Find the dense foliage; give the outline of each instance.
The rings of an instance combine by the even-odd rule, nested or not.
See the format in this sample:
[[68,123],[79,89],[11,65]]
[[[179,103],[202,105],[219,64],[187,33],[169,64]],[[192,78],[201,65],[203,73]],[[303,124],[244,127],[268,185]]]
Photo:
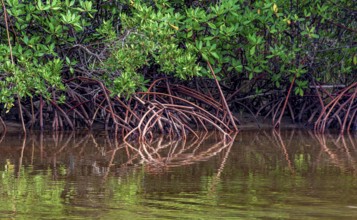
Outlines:
[[[356,81],[357,52],[355,39],[357,30],[356,25],[356,12],[353,1],[343,0],[319,1],[287,1],[277,0],[255,1],[237,0],[215,1],[169,1],[165,0],[147,1],[108,1],[60,0],[34,1],[3,0],[2,5],[0,27],[0,101],[8,111],[15,104],[15,100],[40,97],[62,103],[66,101],[67,82],[76,77],[83,77],[101,82],[110,90],[112,96],[127,97],[139,90],[146,90],[147,83],[161,77],[193,81],[198,77],[211,78],[207,62],[212,65],[230,102],[239,93],[240,97],[265,95],[277,91],[283,92],[292,85],[294,95],[303,96],[312,84],[341,84],[347,86]],[[264,100],[258,98],[249,108],[259,109]]]

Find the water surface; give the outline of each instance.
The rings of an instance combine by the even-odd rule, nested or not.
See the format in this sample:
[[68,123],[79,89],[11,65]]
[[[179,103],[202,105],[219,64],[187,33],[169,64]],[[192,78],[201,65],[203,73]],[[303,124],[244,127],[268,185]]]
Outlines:
[[114,139],[102,133],[70,133],[36,134],[25,137],[14,134],[7,134],[0,143],[0,219],[238,219],[357,219],[357,134],[341,136],[331,134],[325,135],[316,135],[307,131],[291,130],[277,132],[269,131],[242,131],[235,137],[235,141],[231,143],[224,142],[221,137],[213,133],[179,142],[158,138],[153,144],[147,145],[135,143],[128,144],[116,143]]

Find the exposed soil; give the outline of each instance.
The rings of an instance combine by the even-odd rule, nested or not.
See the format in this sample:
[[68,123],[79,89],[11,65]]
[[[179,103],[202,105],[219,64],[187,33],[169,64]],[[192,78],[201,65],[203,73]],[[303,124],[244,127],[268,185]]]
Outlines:
[[[264,117],[260,117],[260,116],[255,119],[250,115],[248,114],[238,115],[240,114],[235,114],[235,116],[239,119],[240,125],[239,123],[238,128],[241,130],[247,130],[266,129],[273,128],[273,122],[269,119],[264,119]],[[289,117],[284,117],[282,120],[281,127],[279,127],[283,129],[300,128],[306,128],[306,126],[302,123],[293,123]],[[5,121],[5,123],[7,127],[7,131],[10,132],[20,132],[22,131],[22,127],[21,123],[16,122],[12,121]],[[94,125],[92,130],[101,130],[103,126],[99,125]],[[0,132],[2,132],[4,127],[0,126],[0,127]]]

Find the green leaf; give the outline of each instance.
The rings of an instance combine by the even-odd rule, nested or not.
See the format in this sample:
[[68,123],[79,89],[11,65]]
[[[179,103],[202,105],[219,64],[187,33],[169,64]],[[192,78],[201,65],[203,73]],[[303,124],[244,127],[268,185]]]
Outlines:
[[256,47],[254,45],[250,50],[250,54],[251,56],[255,54]]
[[198,44],[198,49],[201,50],[202,48],[202,43],[203,45],[202,41],[199,41]]
[[211,52],[211,55],[218,60],[220,59],[219,55],[215,52]]
[[193,31],[189,31],[187,34],[187,38],[188,38],[192,37],[193,33]]
[[219,67],[214,69],[214,73],[216,73],[216,74],[221,72],[222,68]]
[[309,35],[313,38],[318,39],[319,37],[319,35],[315,34],[313,34]]
[[37,2],[37,6],[39,10],[43,10],[43,6],[42,8],[43,4],[42,6],[42,0],[38,0]]
[[252,79],[254,75],[253,76],[253,72],[250,72],[249,75],[249,80],[251,80]]
[[217,28],[213,23],[209,22],[208,21],[208,26],[213,29],[216,29]]

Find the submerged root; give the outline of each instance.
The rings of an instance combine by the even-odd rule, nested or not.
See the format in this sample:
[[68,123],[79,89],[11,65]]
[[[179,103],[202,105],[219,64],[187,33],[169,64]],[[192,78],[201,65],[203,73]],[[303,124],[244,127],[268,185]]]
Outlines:
[[348,131],[356,128],[352,127],[357,125],[357,118],[356,114],[357,108],[357,82],[356,82],[332,95],[325,90],[321,91],[327,95],[326,100],[327,104],[322,103],[322,110],[319,116],[316,120],[315,125],[315,130],[320,132],[324,132],[326,128],[334,127],[340,129],[341,133],[347,130]]
[[[219,131],[226,139],[230,139],[229,134],[238,130],[236,124],[238,120],[232,115],[225,98],[232,90],[236,97],[228,96],[231,105],[237,113],[242,113],[244,109],[251,115],[256,122],[264,118],[271,117],[274,127],[280,127],[283,116],[290,116],[293,123],[306,121],[305,125],[313,125],[314,131],[323,132],[329,128],[340,129],[341,133],[345,131],[357,130],[357,81],[344,88],[338,87],[327,87],[316,85],[310,87],[311,91],[306,91],[304,97],[293,94],[293,81],[285,92],[276,90],[268,90],[258,94],[251,94],[251,89],[247,89],[248,93],[238,93],[241,89],[231,90],[222,83],[222,89],[217,80],[206,80],[201,79],[193,80],[187,85],[173,83],[173,80],[166,77],[154,79],[145,92],[137,92],[128,99],[124,99],[113,95],[101,81],[85,77],[75,77],[64,82],[67,91],[51,91],[52,97],[45,99],[41,96],[28,99],[21,99],[11,112],[4,119],[23,121],[27,128],[60,130],[93,129],[104,129],[110,131],[116,136],[128,141],[136,139],[142,142],[149,142],[159,134],[165,134],[172,138],[186,138],[190,134],[197,136],[195,130],[199,129],[207,131],[213,129]],[[63,103],[59,101],[61,95],[65,95],[66,99]],[[1,127],[6,127],[0,118]],[[213,78],[215,76],[212,69]]]
[[127,100],[111,96],[109,90],[99,81],[83,77],[76,77],[65,82],[67,87],[66,94],[66,103],[59,103],[59,95],[53,90],[51,100],[44,101],[41,97],[31,99],[30,102],[22,100],[21,105],[25,111],[22,118],[28,122],[27,126],[40,129],[49,128],[53,130],[63,130],[68,129],[72,130],[85,127],[92,129],[98,126],[114,132],[116,136],[120,136],[125,140],[137,139],[142,142],[150,142],[158,133],[165,134],[172,138],[182,138],[186,139],[189,133],[197,137],[195,130],[200,129],[208,130],[215,129],[221,133],[225,138],[230,139],[229,134],[237,130],[234,120],[226,104],[222,103],[223,97],[218,101],[213,97],[194,90],[182,85],[170,84],[166,78],[155,80],[149,87],[148,91],[135,93],[131,98]]
[[[264,119],[270,117],[273,121],[274,127],[279,127],[284,113],[286,116],[290,116],[292,123],[299,122],[304,122],[307,126],[312,125],[313,129],[318,132],[324,132],[328,129],[339,129],[341,133],[349,131],[357,130],[357,82],[355,82],[350,85],[341,89],[340,87],[326,87],[317,85],[312,86],[311,93],[307,92],[303,97],[290,95],[293,87],[288,88],[287,96],[280,95],[276,95],[276,97],[266,97],[265,104],[260,107],[256,110],[255,116],[261,114],[265,115]],[[330,92],[325,88],[334,89]]]
[[0,117],[0,123],[2,127],[3,127],[2,132],[4,135],[7,131],[7,127],[1,116]]

